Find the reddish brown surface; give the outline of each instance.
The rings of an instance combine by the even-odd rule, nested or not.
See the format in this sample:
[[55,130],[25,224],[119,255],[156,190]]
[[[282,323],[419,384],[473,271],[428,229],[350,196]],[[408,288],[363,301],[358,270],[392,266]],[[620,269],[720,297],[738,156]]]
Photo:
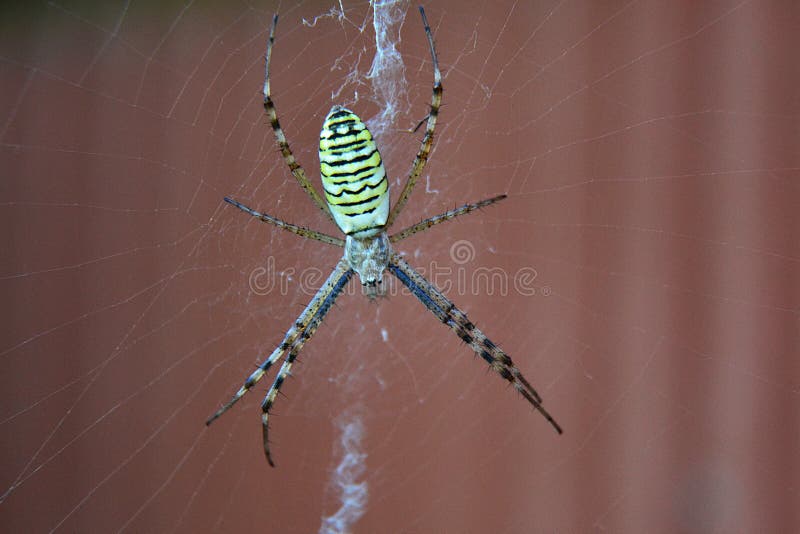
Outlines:
[[[339,251],[261,225],[220,201],[225,194],[286,219],[334,233],[285,171],[260,108],[263,45],[274,5],[182,6],[75,7],[57,1],[0,13],[0,195],[4,250],[0,276],[5,313],[0,325],[1,530],[9,532],[167,531],[312,532],[340,506],[330,475],[340,460],[336,423],[344,412],[362,417],[368,502],[354,532],[800,531],[800,327],[800,114],[799,11],[793,2],[791,1],[434,2],[427,6],[445,76],[441,128],[433,158],[399,225],[496,193],[509,193],[503,204],[412,238],[398,246],[417,267],[452,268],[449,294],[492,339],[507,349],[566,430],[560,437],[408,294],[370,305],[356,290],[341,298],[305,352],[275,409],[273,433],[277,469],[269,469],[261,452],[258,404],[269,381],[209,429],[202,422],[235,390],[261,354],[271,351],[310,297],[299,285],[318,285],[305,268],[330,269]],[[347,8],[348,22],[327,17],[304,26],[337,2],[296,7],[283,1],[274,58],[274,97],[297,156],[318,184],[315,138],[330,104],[345,103],[367,118],[375,113],[367,85],[348,84],[333,102],[330,97],[356,65],[362,76],[372,60],[374,38],[364,2]],[[390,174],[397,179],[408,169],[419,137],[397,131],[417,124],[430,98],[430,64],[417,12],[409,6],[399,49],[406,63],[410,102],[380,141]],[[248,277],[271,263],[292,279],[262,296],[250,290]],[[512,284],[505,295],[468,283],[478,268],[498,268]],[[466,239],[476,256],[462,265],[453,260],[450,245]],[[514,276],[535,273],[533,296],[514,289]]]

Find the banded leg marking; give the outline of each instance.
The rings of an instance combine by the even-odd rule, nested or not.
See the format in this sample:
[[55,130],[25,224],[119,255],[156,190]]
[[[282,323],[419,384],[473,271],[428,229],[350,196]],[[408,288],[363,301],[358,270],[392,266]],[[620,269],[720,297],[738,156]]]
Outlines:
[[261,213],[229,197],[223,199],[228,203],[253,216],[263,221],[293,233],[302,237],[319,241],[328,244],[340,247],[344,247],[344,240],[313,230],[286,222],[267,214]]
[[482,357],[494,371],[513,385],[516,390],[540,412],[559,434],[564,433],[561,427],[542,405],[542,398],[517,368],[510,357],[482,333],[456,306],[395,252],[390,259],[389,270],[441,321],[448,326],[478,355]]
[[270,32],[265,59],[265,82],[263,90],[264,99],[263,104],[268,117],[283,158],[295,178],[319,209],[333,222],[333,218],[328,207],[307,177],[302,167],[295,159],[279,122],[275,106],[271,98],[270,77],[270,68],[271,56],[278,19],[279,15],[275,14]]
[[432,97],[427,122],[426,131],[406,182],[402,191],[395,204],[390,211],[386,224],[387,228],[391,226],[404,207],[415,185],[427,162],[432,147],[435,127],[441,103],[443,90],[441,80],[441,75],[431,30],[424,9],[420,6],[420,11],[429,45],[434,73],[434,80]]
[[240,388],[227,403],[220,408],[205,422],[208,426],[221,416],[249,391],[266,373],[274,363],[280,359],[285,352],[293,347],[296,341],[307,329],[320,309],[324,306],[330,296],[342,279],[349,280],[352,273],[347,264],[346,260],[342,259],[308,305],[300,315],[297,320],[287,332],[282,342],[246,380]]
[[332,284],[331,290],[327,293],[318,309],[300,336],[295,340],[291,350],[284,361],[273,383],[262,402],[262,423],[264,452],[270,466],[275,467],[270,451],[268,435],[269,427],[268,421],[269,417],[269,412],[285,380],[290,374],[292,366],[298,354],[305,344],[314,334],[329,310],[354,273],[350,268],[341,272],[337,269],[329,280]]
[[467,214],[473,211],[492,204],[508,197],[504,194],[474,203],[464,205],[460,207],[432,217],[425,219],[414,225],[406,228],[390,236],[389,239],[391,243],[397,242],[429,228],[437,224],[451,220],[461,215]]

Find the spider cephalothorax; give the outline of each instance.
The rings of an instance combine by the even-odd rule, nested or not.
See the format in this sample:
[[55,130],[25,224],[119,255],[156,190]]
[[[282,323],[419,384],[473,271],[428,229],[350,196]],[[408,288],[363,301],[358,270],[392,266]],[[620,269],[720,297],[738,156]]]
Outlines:
[[266,55],[266,79],[264,87],[264,105],[284,160],[299,183],[313,201],[338,227],[346,235],[343,239],[295,225],[257,211],[227,197],[227,202],[264,221],[307,238],[344,248],[344,254],[326,281],[286,334],[282,342],[246,380],[234,396],[206,421],[211,424],[243,396],[288,352],[262,404],[262,421],[264,450],[269,463],[274,466],[269,447],[268,432],[269,411],[299,352],[307,340],[311,338],[338,296],[354,274],[358,274],[368,296],[373,296],[385,270],[391,272],[440,320],[540,412],[559,434],[563,430],[542,405],[542,399],[504,351],[486,337],[451,301],[393,250],[391,244],[432,226],[502,200],[505,194],[467,205],[424,220],[389,236],[387,232],[406,203],[427,161],[431,148],[442,95],[441,75],[430,29],[424,10],[419,7],[430,49],[434,76],[433,93],[424,136],[408,177],[396,203],[390,208],[388,182],[380,154],[368,129],[357,115],[342,106],[334,106],[326,117],[320,136],[320,160],[325,202],[308,180],[302,167],[296,162],[280,126],[270,92],[269,66],[278,16],[274,17]]
[[385,231],[375,236],[358,240],[348,235],[346,239],[344,258],[348,261],[350,268],[356,272],[363,286],[373,286],[380,283],[383,272],[387,267],[392,249]]

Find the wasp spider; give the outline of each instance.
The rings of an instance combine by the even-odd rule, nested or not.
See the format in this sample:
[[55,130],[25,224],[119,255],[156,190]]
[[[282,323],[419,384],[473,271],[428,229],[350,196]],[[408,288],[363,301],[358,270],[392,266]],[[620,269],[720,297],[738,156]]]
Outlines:
[[285,162],[301,186],[320,210],[333,221],[345,235],[343,239],[291,224],[252,209],[230,198],[224,201],[261,220],[304,237],[344,248],[344,254],[328,278],[286,334],[282,342],[245,381],[236,394],[205,423],[210,424],[235,404],[288,352],[262,404],[263,447],[269,464],[274,466],[269,447],[268,432],[269,412],[300,350],[318,328],[337,297],[356,273],[368,296],[374,296],[385,269],[397,277],[437,318],[451,329],[478,355],[542,414],[558,433],[562,433],[561,427],[543,407],[541,397],[516,367],[509,356],[490,340],[440,291],[415,270],[393,249],[391,244],[438,224],[504,199],[503,195],[460,207],[418,223],[387,237],[387,232],[405,205],[427,161],[431,148],[442,95],[441,76],[430,28],[424,10],[419,7],[431,54],[434,77],[433,91],[426,131],[404,187],[396,203],[390,208],[388,182],[380,154],[367,127],[355,113],[341,106],[333,106],[322,125],[319,149],[324,202],[295,159],[280,125],[270,91],[269,66],[278,16],[274,16],[266,54],[266,76],[264,88],[264,106]]

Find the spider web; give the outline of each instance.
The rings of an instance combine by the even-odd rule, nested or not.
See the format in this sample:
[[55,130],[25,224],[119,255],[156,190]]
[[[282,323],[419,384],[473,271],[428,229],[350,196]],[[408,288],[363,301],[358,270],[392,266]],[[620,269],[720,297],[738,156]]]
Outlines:
[[6,248],[0,274],[6,304],[0,343],[3,400],[0,523],[4,531],[530,532],[535,531],[791,531],[799,529],[800,261],[800,118],[797,11],[790,3],[749,1],[684,2],[632,0],[593,2],[553,1],[435,2],[425,5],[436,41],[446,89],[432,158],[397,227],[469,202],[508,192],[503,203],[412,237],[397,246],[514,358],[566,431],[561,437],[390,277],[387,299],[369,303],[352,283],[308,345],[274,409],[272,438],[278,469],[268,469],[261,447],[259,404],[269,378],[210,428],[202,424],[279,341],[336,262],[342,251],[266,227],[221,202],[226,195],[286,220],[335,234],[284,167],[261,107],[264,47],[273,12],[281,14],[273,56],[273,93],[284,130],[313,182],[318,183],[316,140],[323,117],[334,102],[353,108],[374,130],[396,195],[423,133],[407,133],[427,114],[432,78],[429,51],[416,7],[406,2],[197,3],[81,2],[5,3],[0,14],[2,214]]

